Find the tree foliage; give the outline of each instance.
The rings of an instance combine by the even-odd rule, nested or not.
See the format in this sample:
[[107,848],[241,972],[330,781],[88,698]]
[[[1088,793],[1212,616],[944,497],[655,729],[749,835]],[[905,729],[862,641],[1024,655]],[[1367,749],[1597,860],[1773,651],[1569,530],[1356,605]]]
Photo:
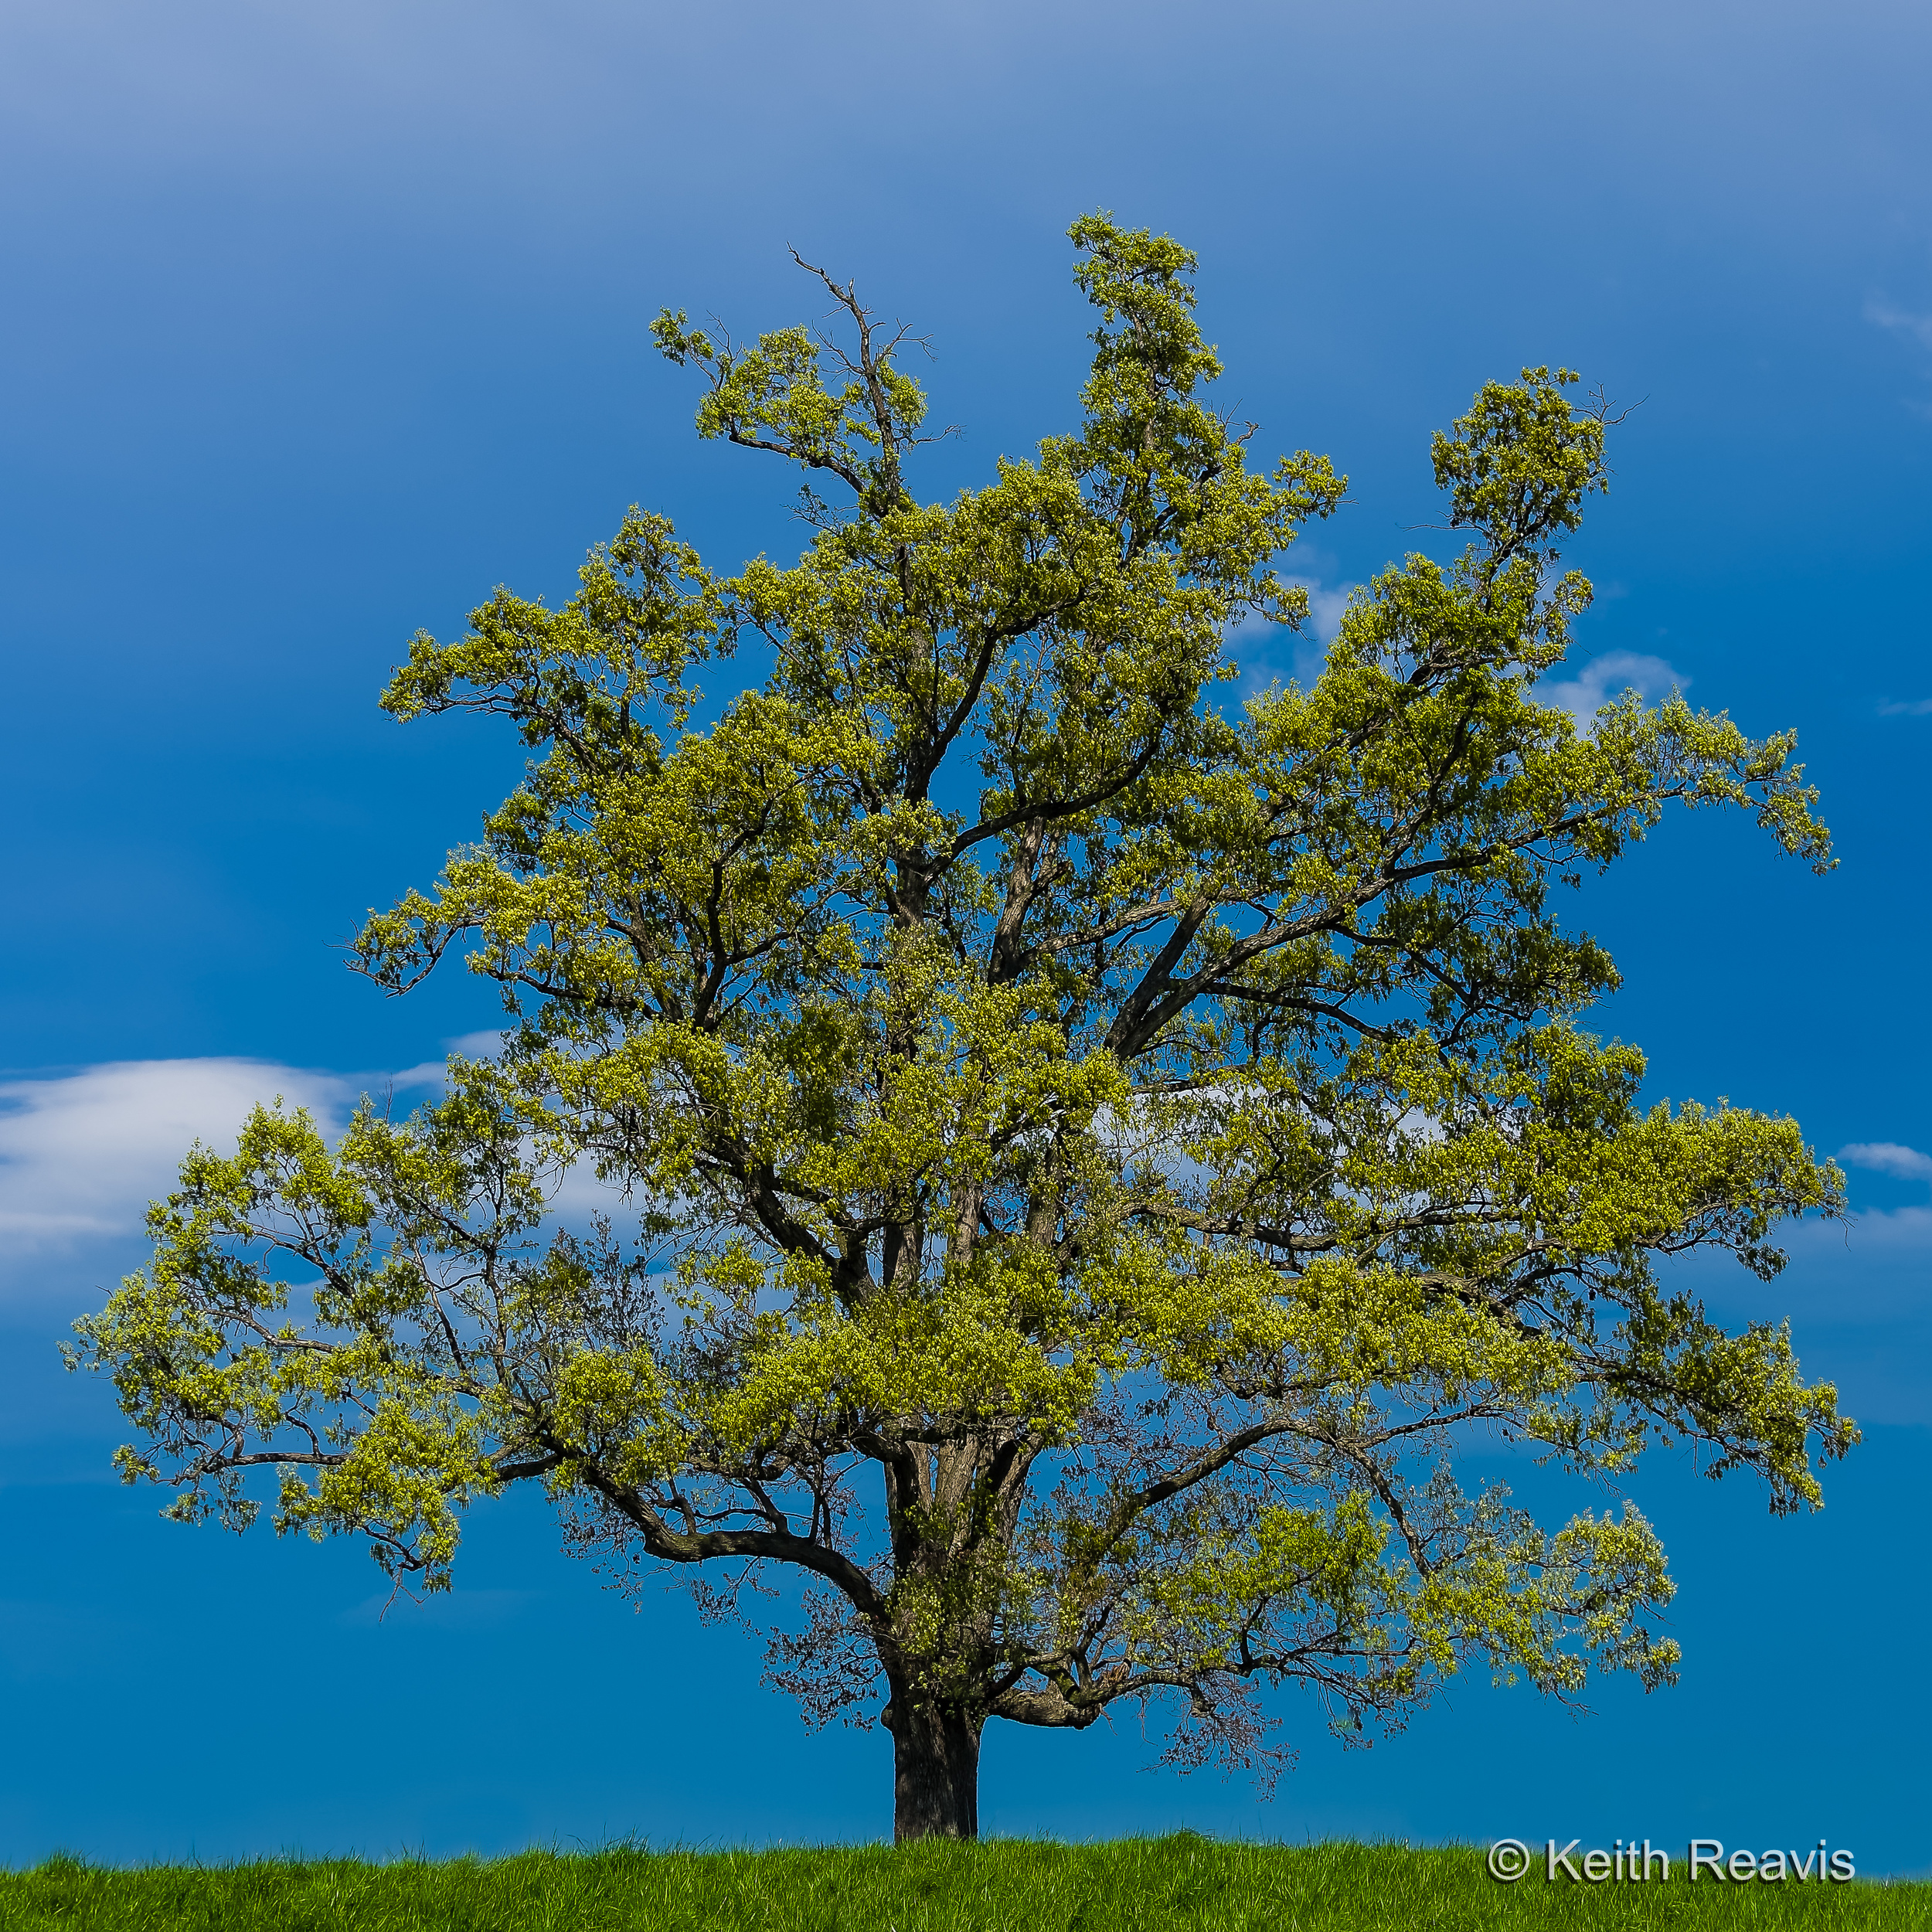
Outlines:
[[[1306,621],[1306,596],[1276,573],[1297,529],[1340,503],[1345,479],[1309,454],[1251,470],[1250,435],[1203,400],[1221,366],[1197,328],[1188,251],[1095,216],[1071,230],[1097,325],[1080,427],[946,503],[921,503],[906,480],[927,405],[869,311],[828,277],[843,335],[787,329],[743,347],[662,315],[658,343],[703,382],[698,429],[802,465],[813,539],[798,562],[715,576],[662,518],[634,510],[561,609],[499,591],[452,644],[420,634],[383,701],[395,716],[481,710],[512,719],[533,752],[525,781],[429,891],[369,919],[358,963],[400,992],[456,951],[500,988],[509,1025],[499,1054],[451,1060],[447,1097],[400,1121],[366,1104],[334,1146],[298,1111],[257,1112],[231,1155],[197,1148],[152,1219],[156,1255],[80,1331],[138,1430],[123,1473],[173,1485],[177,1515],[251,1518],[250,1471],[279,1472],[278,1528],[366,1535],[386,1568],[444,1587],[466,1506],[522,1481],[546,1487],[580,1546],[621,1564],[685,1566],[713,1608],[788,1565],[810,1585],[771,1668],[820,1717],[886,1692],[902,1834],[973,1830],[978,1740],[988,1719],[1080,1729],[1120,1699],[1169,1700],[1174,1761],[1266,1761],[1258,1686],[1298,1679],[1346,1734],[1400,1719],[1470,1660],[1569,1695],[1595,1663],[1665,1682],[1677,1655],[1655,1621],[1672,1590],[1657,1538],[1630,1505],[1551,1527],[1456,1474],[1463,1449],[1500,1437],[1580,1472],[1620,1477],[1653,1442],[1694,1444],[1712,1472],[1754,1471],[1779,1512],[1818,1502],[1815,1464],[1855,1439],[1776,1325],[1725,1331],[1659,1265],[1691,1248],[1726,1248],[1768,1279],[1778,1223],[1842,1199],[1788,1119],[1641,1101],[1642,1057],[1578,1024],[1617,976],[1603,947],[1556,918],[1552,888],[1618,859],[1672,803],[1744,808],[1787,852],[1829,863],[1787,734],[1753,741],[1726,718],[1625,696],[1584,729],[1536,695],[1591,593],[1558,553],[1605,478],[1605,421],[1561,369],[1486,385],[1432,451],[1460,555],[1407,557],[1353,597],[1319,676],[1236,700],[1230,637]],[[624,1197],[618,1221],[558,1233],[548,1206],[559,1174],[587,1165]],[[750,643],[771,672],[693,725],[720,661]]]

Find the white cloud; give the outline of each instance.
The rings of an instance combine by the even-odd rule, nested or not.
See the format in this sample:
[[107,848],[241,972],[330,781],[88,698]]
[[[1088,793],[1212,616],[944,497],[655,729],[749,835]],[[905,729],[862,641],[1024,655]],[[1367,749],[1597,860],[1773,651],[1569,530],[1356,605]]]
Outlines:
[[1583,666],[1575,678],[1539,682],[1536,695],[1543,701],[1568,709],[1581,727],[1588,728],[1600,706],[1626,689],[1633,689],[1647,699],[1687,688],[1692,680],[1662,658],[1619,650],[1608,653]]
[[[1862,1209],[1852,1217],[1851,1243],[1855,1250],[1919,1254],[1932,1246],[1932,1208],[1908,1206],[1893,1209]],[[1923,1274],[1914,1274],[1915,1301],[1922,1304],[1926,1300]]]
[[1839,1150],[1835,1158],[1852,1165],[1887,1174],[1899,1179],[1932,1181],[1932,1156],[1900,1143],[1851,1143]]
[[[464,1034],[450,1039],[447,1043],[451,1052],[472,1059],[494,1056],[510,1036],[505,1029],[487,1029]],[[436,1070],[437,1078],[440,1079],[444,1069],[439,1063]]]
[[[389,1073],[347,1075],[251,1060],[213,1058],[107,1063],[70,1074],[0,1080],[0,1261],[9,1278],[5,1293],[15,1296],[47,1272],[44,1263],[63,1254],[97,1261],[98,1244],[140,1236],[147,1203],[170,1192],[182,1155],[196,1139],[219,1150],[230,1149],[250,1109],[277,1099],[308,1109],[330,1139],[340,1131],[361,1095],[430,1088],[441,1084],[446,1067],[438,1061]],[[624,1205],[620,1191],[598,1181],[587,1165],[553,1177],[552,1209],[558,1224],[581,1228],[597,1213],[621,1217]],[[494,1051],[500,1037],[493,1032],[468,1036],[454,1045],[472,1054]]]
[[1878,715],[1892,716],[1920,716],[1932,715],[1932,698],[1908,701],[1886,701],[1880,702],[1877,708]]
[[1291,679],[1305,689],[1312,685],[1324,668],[1327,648],[1337,634],[1350,597],[1360,586],[1349,581],[1326,586],[1318,576],[1300,575],[1284,578],[1284,583],[1308,593],[1310,618],[1299,632],[1251,617],[1233,626],[1226,634],[1241,668],[1239,692],[1243,701],[1260,692],[1277,680]]
[[1932,1315],[1932,1292],[1925,1264],[1932,1247],[1932,1208],[1920,1206],[1884,1210],[1860,1209],[1842,1222],[1812,1219],[1780,1228],[1772,1239],[1788,1253],[1791,1265],[1767,1284],[1721,1250],[1703,1250],[1669,1264],[1666,1277],[1692,1289],[1706,1301],[1714,1318],[1730,1323],[1789,1318],[1797,1325],[1801,1355],[1807,1352],[1807,1333],[1821,1326],[1880,1334],[1899,1322],[1923,1321]]
[[1295,577],[1284,580],[1290,585],[1305,590],[1310,608],[1309,630],[1325,648],[1338,634],[1349,599],[1361,586],[1351,581],[1325,587],[1319,578]]
[[1923,347],[1932,350],[1932,312],[1920,313],[1903,310],[1882,299],[1876,298],[1868,301],[1864,310],[1865,318],[1877,325],[1911,335]]
[[208,1059],[122,1063],[99,1066],[66,1077],[11,1080],[0,1084],[0,1251],[9,1254],[138,1230],[147,1201],[166,1192],[182,1153],[196,1138],[214,1145],[232,1140],[250,1106],[281,1095],[332,1124],[355,1098],[351,1083],[341,1077],[243,1059]]

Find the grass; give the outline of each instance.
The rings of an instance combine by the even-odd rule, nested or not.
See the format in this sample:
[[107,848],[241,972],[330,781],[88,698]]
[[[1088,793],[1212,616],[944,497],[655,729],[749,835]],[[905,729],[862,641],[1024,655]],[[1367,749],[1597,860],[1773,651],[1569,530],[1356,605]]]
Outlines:
[[1337,1844],[1299,1847],[1221,1842],[1185,1835],[1082,1846],[1022,1841],[710,1853],[619,1849],[575,1855],[536,1851],[499,1860],[366,1862],[281,1859],[225,1866],[107,1869],[59,1857],[34,1869],[0,1874],[0,1928],[60,1927],[74,1932],[1294,1932],[1316,1928],[1460,1932],[1460,1928],[1932,1927],[1932,1884],[1685,1884],[1676,1854],[1670,1883],[1549,1886],[1536,1871],[1513,1886],[1488,1878],[1480,1851]]

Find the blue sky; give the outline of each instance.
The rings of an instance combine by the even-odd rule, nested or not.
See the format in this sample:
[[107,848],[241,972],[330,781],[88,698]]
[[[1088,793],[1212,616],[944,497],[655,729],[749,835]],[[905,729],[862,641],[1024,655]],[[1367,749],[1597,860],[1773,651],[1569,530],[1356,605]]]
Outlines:
[[1917,1522],[1932,1471],[1932,1121],[1923,1008],[1932,628],[1924,592],[1932,452],[1932,13],[1908,5],[663,5],[13,2],[0,16],[0,625],[9,842],[0,1026],[0,1859],[503,1848],[626,1835],[713,1843],[872,1835],[888,1828],[888,1744],[877,1731],[812,1736],[757,1682],[757,1647],[664,1594],[634,1610],[562,1556],[540,1509],[518,1498],[475,1521],[451,1599],[389,1608],[362,1553],[175,1529],[106,1474],[117,1422],[106,1389],[60,1374],[54,1343],[139,1253],[138,1213],[182,1145],[277,1090],[335,1113],[364,1088],[410,1085],[493,1011],[461,978],[393,1002],[344,971],[340,947],[366,908],[427,879],[515,779],[517,747],[486,726],[391,723],[372,700],[414,628],[449,634],[495,583],[555,594],[631,501],[670,513],[717,564],[798,546],[785,475],[689,434],[690,385],[651,352],[648,321],[666,302],[753,331],[816,316],[791,244],[933,336],[935,413],[964,427],[920,479],[938,497],[1070,423],[1086,328],[1063,231],[1096,206],[1199,250],[1203,320],[1264,447],[1326,449],[1352,478],[1349,506],[1296,554],[1318,607],[1428,536],[1427,437],[1484,379],[1563,361],[1638,408],[1616,436],[1614,483],[1574,547],[1601,595],[1578,632],[1571,695],[1672,682],[1757,732],[1795,723],[1844,862],[1821,881],[1734,821],[1679,817],[1576,906],[1627,975],[1599,1023],[1649,1051],[1651,1093],[1790,1111],[1824,1151],[1849,1148],[1855,1226],[1801,1234],[1778,1282],[1713,1271],[1702,1285],[1728,1318],[1789,1315],[1804,1361],[1868,1427],[1816,1519],[1771,1523],[1759,1495],[1665,1460],[1631,1485],[1672,1553],[1684,1682],[1649,1699],[1610,1689],[1583,1719],[1469,1680],[1401,1737],[1345,1757],[1292,1696],[1279,1705],[1301,1758],[1270,1805],[1243,1784],[1151,1772],[1131,1723],[1077,1738],[993,1736],[981,1806],[991,1829],[1100,1835],[1185,1823],[1218,1832],[1848,1844],[1871,1872],[1932,1868],[1921,1766],[1932,1697],[1914,1661],[1930,1576]]

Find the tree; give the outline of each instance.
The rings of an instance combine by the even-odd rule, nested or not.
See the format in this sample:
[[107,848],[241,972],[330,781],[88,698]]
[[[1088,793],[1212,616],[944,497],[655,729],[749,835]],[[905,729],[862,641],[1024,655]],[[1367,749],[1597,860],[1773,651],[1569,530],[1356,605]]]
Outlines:
[[[710,1609],[744,1611],[766,1577],[801,1578],[803,1609],[771,1639],[770,1674],[817,1719],[859,1714],[883,1679],[900,1838],[975,1832],[978,1754],[988,1719],[1080,1730],[1121,1699],[1164,1700],[1175,1718],[1168,1760],[1270,1765],[1260,1689],[1299,1681],[1347,1736],[1395,1723],[1471,1660],[1570,1697],[1596,1665],[1666,1683],[1678,1654],[1655,1623],[1672,1588],[1653,1531],[1628,1504],[1544,1529],[1496,1485],[1464,1492],[1458,1457],[1497,1438],[1596,1479],[1619,1478],[1653,1442],[1694,1444],[1709,1472],[1755,1471],[1777,1512],[1819,1502],[1815,1466],[1856,1440],[1829,1386],[1803,1384],[1784,1327],[1726,1331],[1662,1270],[1662,1257],[1720,1247],[1769,1279],[1777,1223],[1842,1208],[1842,1181],[1783,1117],[1641,1102],[1641,1055],[1579,1029],[1613,962],[1550,911],[1551,890],[1622,855],[1671,803],[1743,806],[1788,853],[1830,863],[1787,734],[1753,742],[1726,719],[1625,695],[1584,729],[1536,696],[1591,593],[1557,553],[1605,477],[1606,410],[1578,404],[1566,370],[1487,384],[1432,452],[1462,553],[1448,566],[1413,554],[1354,597],[1318,677],[1233,702],[1234,628],[1302,625],[1308,603],[1274,567],[1300,525],[1338,506],[1345,481],[1307,453],[1251,473],[1250,437],[1201,397],[1221,366],[1196,328],[1188,250],[1094,216],[1070,231],[1097,325],[1081,427],[946,504],[920,503],[906,480],[927,407],[872,314],[824,273],[842,335],[785,330],[743,347],[663,315],[658,343],[703,382],[698,430],[802,465],[812,539],[798,563],[714,576],[662,519],[633,510],[561,609],[498,591],[453,644],[419,634],[383,701],[395,716],[476,710],[512,719],[533,758],[483,841],[361,933],[360,968],[400,993],[455,952],[499,987],[509,1025],[498,1054],[451,1059],[447,1096],[400,1121],[366,1104],[334,1147],[301,1112],[257,1111],[230,1155],[196,1148],[152,1219],[154,1262],[81,1325],[79,1359],[111,1372],[143,1445],[121,1451],[122,1474],[173,1486],[175,1516],[250,1521],[250,1471],[278,1471],[277,1529],[365,1535],[386,1570],[444,1587],[466,1506],[522,1481],[546,1485],[577,1548],[628,1572],[684,1566]],[[624,1197],[622,1216],[559,1232],[548,1209],[557,1175],[587,1164]],[[770,651],[770,674],[697,726],[699,675],[747,641]]]

